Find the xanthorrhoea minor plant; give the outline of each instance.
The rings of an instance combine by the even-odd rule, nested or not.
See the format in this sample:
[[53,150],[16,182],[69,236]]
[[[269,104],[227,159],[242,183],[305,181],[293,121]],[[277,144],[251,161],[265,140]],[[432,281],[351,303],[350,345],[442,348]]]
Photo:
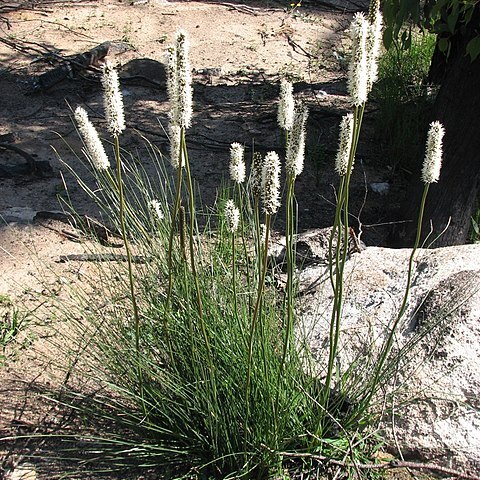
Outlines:
[[[285,465],[285,453],[299,461],[292,466],[309,472],[309,459],[317,456],[358,461],[369,454],[364,442],[351,442],[367,427],[369,405],[385,375],[394,332],[406,310],[414,251],[411,258],[405,300],[373,372],[356,404],[350,404],[334,377],[344,298],[344,270],[348,252],[349,187],[365,104],[375,73],[381,25],[377,4],[368,18],[358,13],[352,23],[353,51],[348,83],[354,111],[342,118],[339,151],[334,166],[341,178],[330,246],[330,278],[334,295],[325,378],[314,378],[307,342],[296,341],[295,322],[296,267],[294,238],[296,221],[295,182],[304,167],[306,107],[294,101],[291,83],[282,82],[279,124],[286,134],[286,234],[287,284],[284,293],[276,289],[270,280],[269,250],[272,222],[281,204],[281,160],[276,152],[253,156],[249,183],[246,179],[243,147],[235,142],[230,149],[230,171],[234,195],[219,206],[218,232],[198,233],[196,209],[185,134],[192,121],[192,91],[186,32],[178,32],[173,46],[168,49],[168,91],[171,104],[169,123],[170,161],[176,173],[174,182],[158,167],[159,184],[153,185],[135,158],[132,162],[120,151],[119,136],[125,127],[118,84],[110,67],[105,70],[107,125],[112,136],[116,162],[116,177],[109,176],[110,163],[98,135],[83,109],[76,109],[75,117],[104,200],[119,208],[105,208],[121,231],[127,253],[133,249],[143,263],[136,263],[129,252],[125,268],[118,264],[103,267],[116,269],[107,286],[96,281],[97,298],[88,293],[85,309],[81,315],[66,312],[87,336],[84,346],[98,383],[114,393],[98,397],[94,404],[100,415],[131,431],[133,437],[112,434],[93,449],[116,452],[107,457],[118,467],[132,462],[150,467],[161,466],[222,478],[265,478],[281,473]],[[435,123],[430,134],[423,177],[426,187],[438,178],[442,128]],[[125,171],[134,185],[124,192]],[[174,183],[173,193],[161,186]],[[124,302],[126,284],[130,307]],[[114,281],[125,274],[128,282]],[[186,247],[184,231],[188,233],[188,253]]]

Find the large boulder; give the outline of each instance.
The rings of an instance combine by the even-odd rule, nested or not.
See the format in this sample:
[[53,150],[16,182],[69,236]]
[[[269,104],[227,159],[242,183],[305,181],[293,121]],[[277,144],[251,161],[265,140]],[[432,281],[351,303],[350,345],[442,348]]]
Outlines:
[[[393,354],[404,351],[406,355],[384,385],[377,399],[384,406],[381,427],[391,449],[401,453],[407,459],[434,461],[446,466],[480,472],[480,245],[465,245],[431,250],[418,250],[414,263],[412,283],[407,310],[398,327],[393,346]],[[411,251],[370,247],[349,256],[345,271],[345,300],[341,331],[340,349],[337,361],[338,367],[342,372],[357,358],[366,363],[376,356],[398,313],[406,288],[408,262]],[[320,376],[326,363],[329,325],[333,296],[327,266],[320,261],[301,270],[299,305],[301,329],[308,334],[310,344],[318,363]]]

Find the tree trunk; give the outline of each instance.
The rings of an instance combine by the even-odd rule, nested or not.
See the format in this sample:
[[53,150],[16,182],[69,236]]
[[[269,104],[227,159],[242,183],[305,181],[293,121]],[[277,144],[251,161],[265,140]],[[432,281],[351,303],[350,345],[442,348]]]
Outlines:
[[[439,120],[445,128],[443,164],[439,182],[430,186],[422,229],[423,240],[433,226],[434,232],[429,241],[434,238],[449,224],[444,234],[434,243],[434,247],[462,244],[466,243],[472,216],[480,192],[480,56],[472,62],[466,52],[467,41],[478,35],[478,25],[480,25],[480,3],[475,6],[473,17],[463,31],[452,36],[451,51],[446,64],[442,65],[443,76],[440,89],[434,105],[432,120]],[[415,237],[417,220],[423,185],[420,181],[420,165],[413,177],[402,208],[401,219],[411,221],[393,231],[393,243],[398,246],[412,246]]]

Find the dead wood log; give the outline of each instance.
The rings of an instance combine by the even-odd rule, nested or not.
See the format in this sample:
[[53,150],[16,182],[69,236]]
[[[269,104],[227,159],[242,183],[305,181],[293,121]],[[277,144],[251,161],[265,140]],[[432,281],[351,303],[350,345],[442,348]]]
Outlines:
[[76,74],[86,70],[98,71],[98,69],[104,62],[105,58],[109,55],[123,53],[131,48],[127,43],[119,41],[115,42],[107,41],[85,52],[66,59],[56,67],[34,78],[31,88],[27,93],[30,94],[46,91],[64,80],[74,78]]

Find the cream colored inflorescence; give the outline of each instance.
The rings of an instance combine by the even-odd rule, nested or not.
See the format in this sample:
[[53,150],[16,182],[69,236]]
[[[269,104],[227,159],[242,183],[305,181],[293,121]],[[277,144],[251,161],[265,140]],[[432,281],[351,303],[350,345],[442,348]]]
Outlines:
[[255,198],[260,198],[262,195],[262,180],[263,162],[264,160],[260,152],[254,152],[252,160],[251,170],[250,185],[251,190],[252,194]]
[[294,106],[293,87],[292,83],[282,78],[280,86],[280,98],[278,108],[278,113],[277,118],[279,126],[284,130],[289,131],[292,129],[294,122]]
[[95,168],[100,171],[110,169],[110,163],[105,151],[104,147],[93,124],[89,120],[87,112],[82,107],[78,106],[75,110],[74,117],[80,133],[85,145],[86,149],[85,153]]
[[106,62],[103,68],[102,83],[104,91],[104,100],[107,124],[108,131],[114,136],[118,136],[126,127],[124,114],[123,101],[119,83],[118,74],[112,65],[108,62]]
[[366,44],[369,27],[368,21],[363,13],[356,13],[353,19],[350,27],[350,31],[352,39],[352,53],[348,75],[348,89],[354,105],[358,106],[366,102],[368,93],[368,64]]
[[262,195],[264,212],[269,215],[273,215],[277,212],[280,205],[280,160],[277,153],[271,150],[265,157],[262,170]]
[[367,88],[368,94],[371,90],[373,85],[378,79],[378,59],[380,55],[382,39],[383,19],[380,9],[380,2],[378,0],[372,2],[368,20],[369,24],[366,48],[367,48],[368,77],[367,82]]
[[244,159],[244,147],[239,143],[231,143],[230,154],[230,161],[229,168],[230,176],[233,182],[240,184],[245,181],[246,171]]
[[422,181],[427,184],[434,183],[438,181],[440,174],[443,150],[443,139],[445,131],[443,126],[439,121],[435,121],[430,124],[430,128],[428,133],[426,145],[426,151],[421,176]]
[[167,90],[171,104],[170,117],[171,123],[185,129],[190,127],[191,123],[193,108],[193,93],[192,86],[191,69],[188,56],[189,50],[189,40],[186,32],[180,29],[175,36],[175,44],[167,49]]
[[240,213],[239,209],[235,205],[233,200],[230,199],[226,201],[224,213],[225,211],[225,217],[228,224],[229,229],[232,233],[236,231],[238,227],[240,220]]
[[157,199],[153,199],[148,202],[148,207],[153,215],[155,216],[156,220],[162,220],[164,219],[164,215],[162,210],[160,201],[157,200]]
[[[170,123],[168,127],[168,131],[170,143],[170,160],[171,164],[175,169],[179,167],[179,164],[181,160],[180,152],[181,146],[181,127],[175,124]],[[182,162],[182,168],[184,165]]]
[[365,103],[374,83],[378,77],[378,59],[381,47],[382,31],[383,22],[378,2],[374,2],[368,20],[363,13],[357,13],[355,14],[350,27],[350,31],[352,39],[352,52],[348,77],[348,89],[354,106],[359,106]]
[[300,102],[296,102],[294,110],[294,119],[291,134],[288,140],[288,143],[286,155],[286,168],[288,175],[294,178],[302,172],[304,167],[305,147],[306,124],[308,117],[308,108]]
[[[348,113],[342,117],[340,127],[339,146],[336,158],[335,167],[336,172],[341,176],[343,176],[347,174],[352,144],[354,125],[354,118],[352,113]],[[352,167],[353,169],[353,162]]]

